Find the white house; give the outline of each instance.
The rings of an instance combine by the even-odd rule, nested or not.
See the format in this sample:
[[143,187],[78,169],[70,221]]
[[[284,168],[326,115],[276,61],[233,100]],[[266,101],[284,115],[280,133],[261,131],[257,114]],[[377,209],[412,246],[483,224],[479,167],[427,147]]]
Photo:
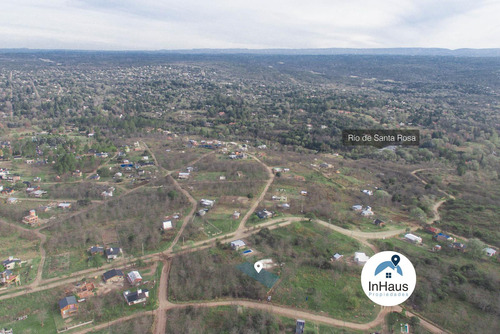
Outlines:
[[420,244],[422,243],[422,238],[410,233],[409,233],[405,235],[405,239],[413,243]]
[[201,198],[200,204],[205,207],[213,207],[215,203],[215,201],[214,200],[202,199]]
[[494,249],[489,247],[482,250],[486,253],[486,255],[491,257],[495,255],[498,252]]
[[162,224],[162,229],[164,230],[168,230],[173,228],[172,221],[168,220],[170,221],[164,221]]
[[361,216],[370,216],[374,215],[373,211],[372,211],[370,206],[368,206],[361,212]]
[[361,191],[363,192],[363,193],[369,196],[372,196],[373,195],[373,191],[365,189]]
[[142,277],[138,271],[132,271],[127,274],[127,278],[128,282],[132,285],[134,285],[138,284],[142,282]]
[[370,257],[365,254],[364,252],[355,252],[354,259],[354,261],[360,265],[364,265],[369,259]]
[[352,210],[357,211],[361,211],[363,209],[362,205],[353,205],[352,208]]
[[232,249],[237,250],[246,246],[245,242],[244,242],[241,240],[235,240],[230,243]]
[[63,209],[67,209],[71,208],[71,203],[63,202],[61,203],[60,204],[59,202],[58,207]]

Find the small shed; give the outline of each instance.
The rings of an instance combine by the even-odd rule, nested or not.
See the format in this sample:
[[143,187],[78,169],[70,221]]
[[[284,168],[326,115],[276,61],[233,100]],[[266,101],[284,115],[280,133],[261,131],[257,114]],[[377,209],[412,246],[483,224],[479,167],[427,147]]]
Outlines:
[[483,250],[486,254],[486,255],[490,257],[494,256],[497,252],[495,249],[491,248],[487,247],[489,248],[484,248]]
[[162,224],[162,229],[165,230],[163,231],[168,230],[173,228],[172,221],[170,220],[166,221],[165,220]]
[[363,264],[363,265],[368,261],[370,257],[368,256],[363,252],[355,252],[354,259],[355,262],[361,265]]

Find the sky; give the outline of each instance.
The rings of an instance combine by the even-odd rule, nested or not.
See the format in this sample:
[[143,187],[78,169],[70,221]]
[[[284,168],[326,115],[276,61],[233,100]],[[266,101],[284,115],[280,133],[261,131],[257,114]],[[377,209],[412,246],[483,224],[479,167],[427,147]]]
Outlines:
[[255,49],[278,48],[298,49],[309,48],[382,48],[405,47],[474,48],[500,48],[500,0],[271,0],[74,0],[5,0],[0,7],[0,48],[115,50],[143,50],[217,48],[244,48]]

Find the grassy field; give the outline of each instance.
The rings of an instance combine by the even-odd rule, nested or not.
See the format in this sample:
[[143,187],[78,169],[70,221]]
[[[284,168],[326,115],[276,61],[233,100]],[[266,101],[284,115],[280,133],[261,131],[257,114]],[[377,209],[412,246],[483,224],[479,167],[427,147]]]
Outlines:
[[145,315],[140,317],[112,325],[105,329],[89,332],[95,334],[112,334],[131,333],[152,334],[152,328],[154,317],[150,315]]
[[500,263],[485,256],[477,259],[472,257],[467,253],[460,253],[442,243],[443,249],[436,253],[430,251],[431,247],[436,244],[431,235],[419,231],[415,233],[423,238],[424,245],[420,246],[411,244],[399,238],[394,238],[376,241],[381,250],[393,250],[405,254],[412,262],[415,267],[417,275],[417,284],[416,289],[406,304],[409,307],[413,307],[421,314],[438,324],[454,332],[468,332],[497,333],[500,329],[498,298],[500,282]]
[[[68,326],[94,319],[96,324],[122,317],[137,312],[151,310],[155,309],[158,304],[158,298],[157,294],[158,286],[151,284],[155,279],[158,283],[162,268],[161,262],[153,274],[143,275],[143,280],[151,282],[138,288],[148,288],[150,292],[150,296],[145,306],[139,304],[131,306],[126,304],[120,291],[113,291],[103,296],[89,298],[85,303],[79,304],[80,309],[77,315],[72,317],[70,321],[64,321],[61,317],[57,304],[58,300],[66,296],[63,288],[50,289],[21,296],[11,299],[0,301],[0,322],[3,327],[13,328],[14,333],[32,333],[34,334],[55,333],[57,328]],[[15,321],[16,318],[24,315],[28,315],[27,319],[19,321]]]
[[330,257],[337,252],[344,255],[347,261],[355,251],[365,250],[358,242],[346,236],[318,226],[309,222],[293,223],[287,227],[274,230],[269,233],[259,233],[253,237],[249,238],[249,242],[259,253],[258,258],[271,258],[284,265],[279,270],[281,281],[278,285],[274,287],[273,302],[326,313],[341,319],[357,322],[364,322],[372,320],[378,312],[379,308],[374,306],[365,296],[359,283],[360,267],[342,261],[334,263],[330,262]]
[[[247,333],[294,333],[296,325],[296,320],[275,315],[265,312],[237,306],[222,306],[210,308],[194,308],[190,307],[181,309],[174,309],[167,312],[167,319],[168,317],[166,332],[169,333],[212,334]],[[336,328],[308,321],[306,321],[305,332],[309,334],[322,333],[331,334],[335,333],[342,334],[358,334],[363,332],[340,328]]]

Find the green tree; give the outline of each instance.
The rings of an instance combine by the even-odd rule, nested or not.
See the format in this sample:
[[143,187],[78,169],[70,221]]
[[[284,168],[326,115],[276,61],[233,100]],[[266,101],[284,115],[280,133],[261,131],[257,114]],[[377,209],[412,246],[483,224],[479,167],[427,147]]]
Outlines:
[[481,257],[483,253],[483,249],[485,248],[485,244],[477,238],[472,238],[474,239],[470,239],[467,245],[467,253],[469,257],[474,258],[476,259]]

